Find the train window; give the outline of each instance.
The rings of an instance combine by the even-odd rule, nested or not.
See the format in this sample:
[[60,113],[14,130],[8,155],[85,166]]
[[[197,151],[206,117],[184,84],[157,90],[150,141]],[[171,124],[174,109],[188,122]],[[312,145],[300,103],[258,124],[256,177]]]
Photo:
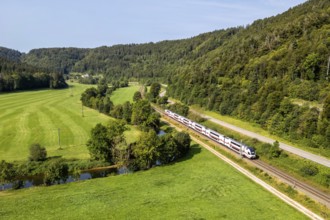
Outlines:
[[213,132],[210,132],[210,134],[214,136],[219,137],[219,135]]

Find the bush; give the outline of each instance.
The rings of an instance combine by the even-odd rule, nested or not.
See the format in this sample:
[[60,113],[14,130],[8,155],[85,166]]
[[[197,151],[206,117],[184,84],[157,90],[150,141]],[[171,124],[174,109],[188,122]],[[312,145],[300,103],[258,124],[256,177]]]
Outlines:
[[191,112],[189,112],[188,117],[190,119],[198,123],[201,123],[206,121],[206,119],[195,113]]
[[323,174],[321,180],[321,184],[327,187],[330,187],[330,174]]
[[34,144],[32,144],[29,149],[30,150],[30,154],[29,159],[31,161],[42,161],[46,160],[47,157],[47,153],[45,148],[40,146],[40,144],[36,143]]
[[309,166],[305,166],[300,169],[301,172],[303,176],[314,176],[318,174],[319,172],[318,168],[317,167],[312,165],[307,165]]
[[48,166],[45,172],[44,181],[44,182],[46,185],[50,185],[54,183],[60,183],[61,180],[64,181],[68,178],[68,174],[69,168],[65,161],[61,159],[56,159],[58,160],[53,160]]
[[269,154],[269,158],[278,158],[281,154],[282,151],[281,150],[279,147],[279,142],[277,141],[275,141],[270,149]]

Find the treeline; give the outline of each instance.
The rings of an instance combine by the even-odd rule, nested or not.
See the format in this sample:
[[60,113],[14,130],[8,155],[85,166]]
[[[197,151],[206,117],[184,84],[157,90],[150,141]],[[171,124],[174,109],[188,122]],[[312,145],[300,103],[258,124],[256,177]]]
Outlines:
[[31,65],[40,67],[48,71],[63,74],[68,74],[72,71],[72,67],[74,66],[76,62],[84,58],[89,49],[73,48],[47,48],[35,49],[31,50],[28,54],[22,56],[20,61]]
[[54,72],[50,73],[39,68],[34,67],[23,63],[11,61],[0,57],[0,92],[8,92],[18,90],[25,90],[41,88],[52,88],[56,89],[59,88],[63,88],[67,86],[62,74]]

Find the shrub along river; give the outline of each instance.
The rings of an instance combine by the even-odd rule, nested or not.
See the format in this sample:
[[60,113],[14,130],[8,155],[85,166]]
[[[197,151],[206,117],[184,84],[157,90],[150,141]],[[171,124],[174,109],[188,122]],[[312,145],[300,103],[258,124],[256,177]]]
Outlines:
[[[58,183],[54,183],[57,184],[63,184],[82,180],[86,180],[91,179],[105,177],[109,175],[118,175],[122,174],[131,173],[132,171],[125,167],[119,168],[118,169],[114,167],[106,167],[104,168],[99,168],[82,171],[79,175],[68,175],[68,176],[65,181],[63,180],[62,180]],[[32,186],[38,186],[45,185],[44,179],[44,175],[36,175],[34,176],[28,176],[20,178],[14,182],[13,183],[9,183],[1,184],[0,182],[0,191],[5,190],[16,188],[15,189],[34,187]],[[157,136],[161,136],[166,134],[167,133],[162,130],[160,130]],[[157,161],[156,165],[160,165],[159,161],[158,163]]]
[[[59,184],[63,184],[81,180],[85,180],[97,178],[105,177],[109,175],[113,175],[122,174],[130,172],[127,168],[122,168],[118,169],[113,167],[110,168],[108,167],[104,168],[101,168],[82,171],[79,175],[68,175],[68,176],[65,181],[61,180]],[[23,177],[13,183],[10,183],[2,184],[2,187],[0,187],[0,191],[15,188],[15,189],[24,188],[28,188],[34,186],[36,186],[45,185],[44,180],[44,176],[42,175],[34,175],[36,176],[31,176]]]

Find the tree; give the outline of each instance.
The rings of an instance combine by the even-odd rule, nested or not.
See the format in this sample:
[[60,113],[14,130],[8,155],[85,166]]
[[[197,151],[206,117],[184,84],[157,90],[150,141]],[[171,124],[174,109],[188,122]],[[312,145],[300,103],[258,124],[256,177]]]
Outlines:
[[177,144],[178,150],[180,153],[180,157],[184,156],[189,150],[190,148],[191,139],[189,134],[185,132],[179,132],[174,135],[174,138]]
[[102,104],[102,108],[98,108],[100,109],[100,112],[107,114],[109,114],[114,105],[113,106],[113,102],[110,99],[110,98],[106,96],[106,98],[105,96],[101,102]]
[[110,122],[109,122],[106,128],[107,128],[107,136],[113,145],[114,145],[124,140],[125,138],[124,133],[127,129],[124,122],[122,121],[112,121]]
[[45,148],[46,147],[41,147],[39,143],[36,143],[32,144],[29,148],[30,153],[29,160],[32,161],[42,161],[46,160],[47,156],[47,152]]
[[91,156],[92,159],[106,161],[111,161],[112,157],[111,142],[107,135],[107,127],[99,123],[91,130],[91,137],[88,141],[87,143],[87,147]]
[[122,106],[122,118],[128,123],[132,122],[131,121],[132,113],[132,106],[130,102],[128,101],[126,101]]
[[168,97],[167,96],[164,96],[160,97],[157,101],[158,104],[162,105],[163,104],[167,104],[168,102]]
[[158,133],[160,126],[160,117],[161,117],[159,113],[158,112],[154,112],[150,114],[145,122],[143,122],[143,126],[147,129],[151,128],[152,129],[156,132]]
[[138,91],[136,91],[133,96],[133,101],[136,102],[142,99],[142,96],[140,92]]
[[328,121],[329,123],[330,121],[330,95],[328,95],[325,100],[323,104],[323,108],[322,117],[323,119]]
[[185,105],[179,103],[175,103],[175,104],[169,106],[169,110],[170,110],[180,115],[187,116],[189,112],[189,107]]
[[282,151],[281,150],[279,147],[279,142],[277,141],[275,141],[271,147],[269,153],[269,158],[278,158],[281,154]]
[[319,78],[318,73],[320,68],[319,66],[320,60],[317,53],[312,52],[314,53],[309,54],[306,58],[303,64],[303,66],[305,73],[306,74],[305,79],[312,80],[316,80]]
[[156,83],[152,83],[150,89],[151,98],[156,98],[158,96],[161,89],[161,85],[160,84],[155,82]]
[[98,90],[97,89],[93,87],[94,88],[89,88],[84,91],[81,96],[80,100],[82,101],[83,105],[90,107],[92,106],[91,98],[94,97],[94,98],[97,97],[98,93]]
[[180,155],[180,153],[177,146],[177,143],[172,135],[173,134],[166,134],[160,137],[161,143],[159,150],[159,158],[158,156],[159,161],[163,164],[166,164],[171,162],[178,158]]
[[298,132],[301,136],[306,138],[311,139],[314,134],[316,134],[317,130],[317,124],[319,117],[319,110],[315,107],[308,109],[305,113],[300,116],[301,123],[300,124],[298,128]]
[[63,88],[67,87],[68,86],[64,79],[63,74],[56,72],[50,74],[50,88],[54,89]]
[[102,95],[100,96],[105,96],[106,92],[107,92],[108,86],[106,79],[102,78],[103,79],[100,79],[97,87],[98,93]]
[[118,119],[122,119],[123,117],[123,106],[119,104],[117,105],[110,111],[110,115],[115,118]]
[[[0,163],[0,183],[8,183],[14,180],[15,176],[15,170],[13,164],[9,163],[5,162],[7,161],[2,160]],[[4,189],[4,184],[3,187]]]
[[161,145],[161,143],[155,131],[151,130],[148,132],[143,132],[139,140],[133,150],[133,154],[135,158],[136,163],[140,169],[149,169],[156,161],[159,155],[159,148]]
[[44,182],[46,185],[50,185],[54,183],[60,183],[61,181],[65,182],[68,177],[69,170],[68,166],[64,161],[63,159],[57,159],[49,163],[49,164],[46,169],[44,178]]
[[141,124],[147,120],[152,111],[152,109],[149,102],[146,100],[141,100],[135,103],[134,103],[132,111],[132,116],[131,120],[132,124],[136,125],[140,125]]
[[90,153],[92,159],[110,162],[113,162],[113,151],[116,146],[125,143],[125,137],[123,133],[126,129],[124,122],[112,121],[106,126],[99,123],[91,130],[91,137],[87,143],[87,147]]

